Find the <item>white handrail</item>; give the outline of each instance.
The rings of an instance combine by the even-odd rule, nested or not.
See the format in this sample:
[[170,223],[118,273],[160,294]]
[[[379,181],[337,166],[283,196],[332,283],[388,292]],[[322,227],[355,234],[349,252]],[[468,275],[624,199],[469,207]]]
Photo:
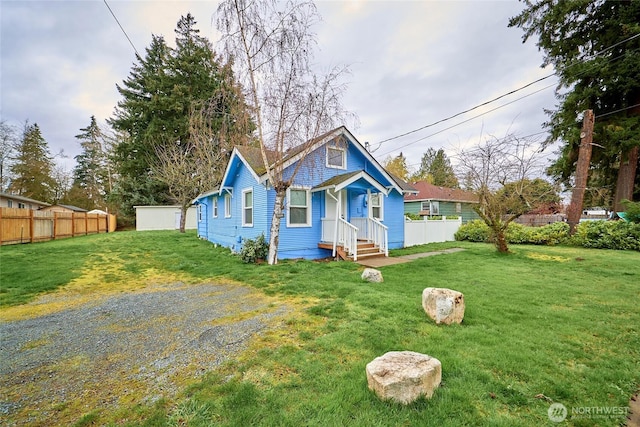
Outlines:
[[375,245],[377,245],[385,254],[385,256],[388,256],[388,227],[386,226],[376,219],[372,218],[368,218],[368,222],[367,226],[368,230],[369,240],[373,241]]
[[349,255],[353,256],[354,261],[357,261],[357,252],[358,248],[357,244],[358,236],[358,228],[345,220],[341,218],[338,218],[337,225],[338,236],[337,241],[341,243],[344,249]]

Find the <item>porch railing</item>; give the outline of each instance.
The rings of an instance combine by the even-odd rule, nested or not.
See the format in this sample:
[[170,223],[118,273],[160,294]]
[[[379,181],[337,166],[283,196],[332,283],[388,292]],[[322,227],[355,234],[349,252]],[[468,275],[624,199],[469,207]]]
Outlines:
[[358,228],[354,225],[339,217],[337,225],[337,235],[334,241],[333,254],[335,256],[337,243],[341,243],[344,249],[349,255],[353,256],[353,260],[357,262],[358,240]]
[[380,248],[380,251],[384,252],[387,257],[388,255],[388,227],[386,226],[376,219],[363,217],[359,217],[353,218],[352,216],[351,223],[358,228],[357,238],[361,240],[365,240],[373,243]]

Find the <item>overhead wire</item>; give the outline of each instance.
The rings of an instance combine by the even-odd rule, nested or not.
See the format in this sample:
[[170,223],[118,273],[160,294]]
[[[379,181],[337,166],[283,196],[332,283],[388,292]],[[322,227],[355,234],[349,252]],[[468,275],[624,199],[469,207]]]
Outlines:
[[108,9],[118,25],[125,36],[134,50],[137,55],[140,56],[140,55],[132,41],[129,37],[113,11],[110,7],[106,0],[102,0]]
[[[510,91],[497,97],[455,114],[418,128],[378,142],[371,145],[377,145],[376,151],[383,143],[404,137],[452,119],[469,112],[487,105],[505,97],[513,94],[553,76],[558,74],[555,71],[554,73],[544,76],[518,88]],[[539,92],[552,86],[551,85],[508,103],[479,115],[473,117],[443,130],[383,153],[381,155],[387,154],[440,133],[479,117],[483,115],[522,99],[528,96]],[[638,33],[597,52],[590,56],[594,58],[615,47],[639,37],[640,33]],[[566,68],[570,68],[584,62],[585,58],[582,59]],[[613,58],[609,58],[608,62],[612,61],[624,56],[624,54]],[[601,117],[614,113],[614,112],[598,116]],[[636,51],[636,48],[631,51]]]

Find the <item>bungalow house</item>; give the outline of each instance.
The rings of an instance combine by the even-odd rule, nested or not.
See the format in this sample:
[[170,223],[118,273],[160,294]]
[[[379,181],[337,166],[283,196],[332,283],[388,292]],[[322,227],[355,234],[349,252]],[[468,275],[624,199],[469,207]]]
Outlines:
[[424,216],[461,216],[463,224],[479,218],[478,214],[473,210],[473,206],[479,203],[478,197],[471,192],[458,189],[437,186],[424,181],[420,181],[412,184],[418,192],[415,194],[409,194],[404,197],[404,212]]
[[[369,255],[388,255],[388,249],[404,247],[404,195],[412,189],[395,179],[378,163],[357,139],[343,125],[311,141],[305,157],[297,150],[292,150],[283,158],[284,177],[290,176],[297,167],[297,172],[286,194],[284,212],[280,225],[278,257],[316,259],[330,256],[353,259]],[[245,241],[264,234],[268,241],[275,199],[275,192],[268,181],[260,150],[253,147],[242,146],[233,148],[220,186],[197,197],[194,202],[197,206],[198,236],[238,252]]]
[[15,208],[23,209],[38,210],[42,208],[50,206],[51,204],[26,197],[0,192],[0,207]]

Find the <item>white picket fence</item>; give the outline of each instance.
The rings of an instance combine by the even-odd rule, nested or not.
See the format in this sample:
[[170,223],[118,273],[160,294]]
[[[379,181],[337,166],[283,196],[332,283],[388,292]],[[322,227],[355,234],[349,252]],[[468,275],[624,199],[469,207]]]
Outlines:
[[440,220],[410,220],[405,217],[404,242],[405,247],[430,243],[442,242],[455,240],[454,235],[462,224],[462,216],[457,219],[446,219],[444,218]]

